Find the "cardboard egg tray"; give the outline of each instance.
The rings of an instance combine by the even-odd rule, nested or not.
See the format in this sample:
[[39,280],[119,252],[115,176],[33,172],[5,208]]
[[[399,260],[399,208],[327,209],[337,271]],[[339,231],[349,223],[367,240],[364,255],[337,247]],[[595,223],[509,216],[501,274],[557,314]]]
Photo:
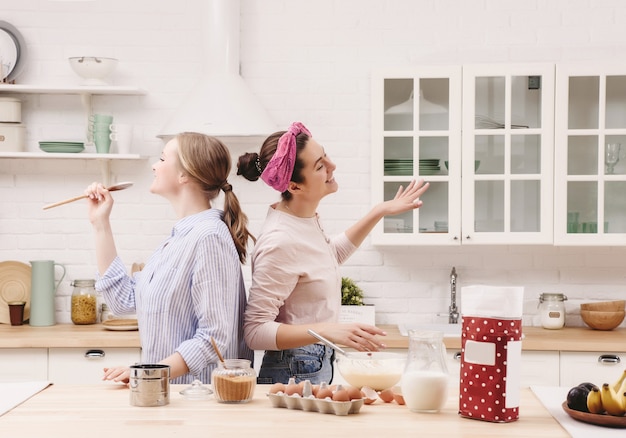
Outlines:
[[344,416],[350,414],[357,414],[364,403],[364,399],[358,399],[344,402],[334,401],[327,399],[317,399],[312,396],[308,397],[295,396],[291,396],[280,393],[281,394],[267,394],[273,407],[292,409]]

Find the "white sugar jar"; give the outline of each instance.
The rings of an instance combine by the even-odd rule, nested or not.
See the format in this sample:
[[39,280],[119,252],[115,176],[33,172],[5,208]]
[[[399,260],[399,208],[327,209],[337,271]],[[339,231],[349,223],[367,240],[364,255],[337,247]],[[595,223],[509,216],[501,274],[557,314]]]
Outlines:
[[565,306],[564,301],[568,299],[563,293],[542,293],[539,298],[539,311],[542,327],[546,329],[562,329],[565,325]]

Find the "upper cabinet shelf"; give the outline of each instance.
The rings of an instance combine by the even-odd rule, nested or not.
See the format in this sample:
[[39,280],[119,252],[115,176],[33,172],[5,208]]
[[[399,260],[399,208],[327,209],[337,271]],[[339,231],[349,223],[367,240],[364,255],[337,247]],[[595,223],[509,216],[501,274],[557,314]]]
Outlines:
[[0,93],[43,94],[65,94],[88,95],[146,95],[146,91],[140,88],[131,86],[51,86],[23,84],[0,84]]
[[93,159],[98,160],[137,160],[146,158],[138,154],[110,154],[88,153],[83,152],[79,153],[68,153],[24,152],[0,152],[0,158],[32,159],[76,159],[89,160]]

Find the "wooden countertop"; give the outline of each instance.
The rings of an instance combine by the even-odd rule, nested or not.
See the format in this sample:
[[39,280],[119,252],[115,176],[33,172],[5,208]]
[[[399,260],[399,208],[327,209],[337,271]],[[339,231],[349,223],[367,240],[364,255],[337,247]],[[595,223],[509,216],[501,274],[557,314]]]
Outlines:
[[448,400],[443,410],[435,414],[419,414],[410,412],[405,406],[378,401],[371,405],[364,405],[358,414],[343,416],[273,407],[267,397],[268,385],[258,385],[253,400],[245,404],[221,404],[212,399],[200,401],[185,400],[178,392],[186,385],[172,385],[170,389],[170,404],[162,407],[137,407],[129,405],[129,391],[125,386],[107,383],[96,385],[53,385],[28,400],[0,418],[0,430],[22,438],[50,436],[69,438],[80,438],[93,434],[98,437],[133,438],[144,435],[153,438],[178,436],[187,437],[209,436],[213,437],[244,436],[259,438],[282,436],[313,437],[363,436],[380,437],[424,436],[435,437],[503,437],[513,438],[542,437],[558,438],[569,436],[528,388],[522,388],[519,420],[509,423],[492,423],[462,418],[458,414],[458,388],[450,388]]
[[[43,348],[66,347],[140,347],[138,331],[108,331],[101,324],[87,325],[61,324],[47,327],[15,326],[0,324],[0,348]],[[538,327],[523,327],[524,338],[522,345],[523,350],[553,351],[614,352],[626,352],[626,329],[621,328],[610,331],[599,331],[581,327],[566,328],[559,330],[549,330]],[[385,342],[388,348],[408,349],[408,338],[402,335],[396,325],[381,325],[380,327],[387,331]],[[460,338],[451,338],[445,337],[444,342],[448,349],[460,349],[461,343]]]
[[[620,328],[610,331],[602,331],[594,330],[584,327],[568,327],[558,330],[550,330],[539,327],[530,327],[524,326],[522,330],[524,337],[522,344],[522,350],[549,351],[569,351],[592,352],[626,352],[626,328]],[[402,335],[395,325],[379,326],[388,332],[385,342],[389,348],[408,348],[408,338]],[[461,349],[461,337],[444,337],[444,343],[448,349]]]
[[106,330],[102,324],[85,325],[61,324],[44,327],[34,327],[29,325],[15,326],[0,324],[0,348],[69,348],[73,347],[100,348],[140,347],[139,331],[114,331]]
[[[626,352],[626,329],[621,328],[610,331],[602,331],[594,330],[584,327],[574,327],[557,330],[550,330],[539,327],[522,327],[523,336],[522,345],[522,350],[549,351],[570,351],[593,352]],[[397,326],[382,326],[388,333],[386,340],[387,348],[408,348],[408,338],[401,335]],[[444,343],[448,349],[461,349],[461,337],[444,337]]]

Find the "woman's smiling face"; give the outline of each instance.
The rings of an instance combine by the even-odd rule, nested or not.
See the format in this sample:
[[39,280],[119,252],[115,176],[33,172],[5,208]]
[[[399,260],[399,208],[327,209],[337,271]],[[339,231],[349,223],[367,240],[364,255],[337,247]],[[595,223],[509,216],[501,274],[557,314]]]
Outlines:
[[301,192],[307,199],[318,202],[325,196],[338,190],[338,185],[333,176],[336,166],[328,157],[325,152],[323,147],[312,138],[307,141],[305,148],[300,153],[298,157],[304,164],[302,171],[303,182],[297,184]]
[[177,193],[180,182],[180,178],[183,173],[179,161],[177,153],[178,141],[174,138],[167,143],[163,150],[159,161],[153,164],[154,179],[149,190],[154,194],[158,194],[167,198],[171,195]]

